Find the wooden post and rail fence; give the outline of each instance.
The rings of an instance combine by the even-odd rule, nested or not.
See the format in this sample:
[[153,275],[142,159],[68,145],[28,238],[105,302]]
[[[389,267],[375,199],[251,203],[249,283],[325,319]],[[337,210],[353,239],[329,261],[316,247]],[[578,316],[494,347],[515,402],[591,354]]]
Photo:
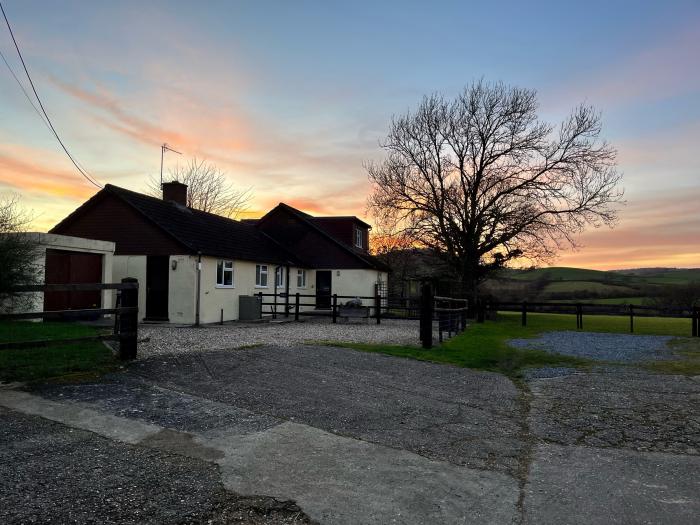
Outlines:
[[108,315],[116,315],[113,334],[89,336],[74,338],[34,340],[11,342],[0,342],[0,351],[8,349],[19,349],[98,340],[102,341],[111,340],[119,342],[119,358],[124,360],[136,358],[137,349],[138,313],[138,280],[133,278],[124,278],[121,283],[100,283],[46,284],[19,286],[11,290],[15,293],[76,292],[111,290],[118,290],[119,296],[116,308],[102,308],[76,309],[14,313],[0,313],[0,320],[20,320],[35,319],[52,320],[77,319],[81,318]]

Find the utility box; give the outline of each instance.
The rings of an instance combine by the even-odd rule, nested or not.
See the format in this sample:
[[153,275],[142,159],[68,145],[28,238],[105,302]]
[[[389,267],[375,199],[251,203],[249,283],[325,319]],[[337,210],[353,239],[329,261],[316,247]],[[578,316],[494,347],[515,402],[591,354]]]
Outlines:
[[241,295],[239,298],[239,320],[244,321],[260,320],[262,316],[262,309],[261,298],[258,296],[251,296]]

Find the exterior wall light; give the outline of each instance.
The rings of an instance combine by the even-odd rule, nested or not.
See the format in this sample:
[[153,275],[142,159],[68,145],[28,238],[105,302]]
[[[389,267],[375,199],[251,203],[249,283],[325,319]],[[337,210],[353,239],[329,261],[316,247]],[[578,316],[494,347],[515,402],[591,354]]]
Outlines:
[[176,270],[177,268],[177,260],[175,259],[174,258],[171,262],[171,266],[172,270]]

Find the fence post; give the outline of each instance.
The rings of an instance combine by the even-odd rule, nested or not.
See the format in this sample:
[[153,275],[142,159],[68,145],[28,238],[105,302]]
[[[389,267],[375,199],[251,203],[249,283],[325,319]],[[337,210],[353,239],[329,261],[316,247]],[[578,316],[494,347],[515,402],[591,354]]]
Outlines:
[[332,323],[336,324],[337,320],[337,294],[333,294],[332,299]]
[[700,327],[700,309],[697,307],[693,307],[692,312],[692,329],[691,333],[694,338],[700,335],[699,331]]
[[576,306],[576,315],[577,329],[583,329],[583,318],[582,305],[578,304]]
[[485,304],[483,300],[478,298],[477,303],[477,323],[484,323],[485,319]]
[[375,307],[376,319],[376,323],[378,326],[381,322],[381,297],[379,293],[379,290],[377,285],[375,285]]
[[523,327],[527,326],[527,301],[523,301],[521,309],[521,323]]
[[257,294],[259,299],[260,308],[260,312],[261,318],[262,319],[264,309],[263,304],[263,295],[262,291]]
[[[123,360],[132,359],[136,358],[137,349],[138,311],[120,314],[119,353],[119,358]],[[121,307],[138,307],[138,287],[136,288],[129,288],[121,290]],[[134,278],[122,278],[122,283],[138,283],[138,280]]]
[[300,299],[300,295],[298,291],[295,295],[295,315],[294,319],[295,321],[299,321],[299,317]]
[[632,304],[629,304],[630,325],[630,333],[634,333],[634,308]]
[[424,284],[421,289],[420,310],[420,340],[423,348],[428,349],[432,347],[433,307],[433,298],[432,289],[430,284]]
[[272,318],[275,319],[277,318],[277,292],[276,287],[273,291],[273,311]]

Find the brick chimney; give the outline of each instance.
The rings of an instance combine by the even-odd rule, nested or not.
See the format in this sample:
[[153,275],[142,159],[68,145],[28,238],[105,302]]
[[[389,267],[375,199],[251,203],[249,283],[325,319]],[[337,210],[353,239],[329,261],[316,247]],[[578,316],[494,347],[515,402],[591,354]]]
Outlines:
[[176,181],[162,183],[162,197],[164,201],[172,201],[183,206],[187,206],[187,185]]

